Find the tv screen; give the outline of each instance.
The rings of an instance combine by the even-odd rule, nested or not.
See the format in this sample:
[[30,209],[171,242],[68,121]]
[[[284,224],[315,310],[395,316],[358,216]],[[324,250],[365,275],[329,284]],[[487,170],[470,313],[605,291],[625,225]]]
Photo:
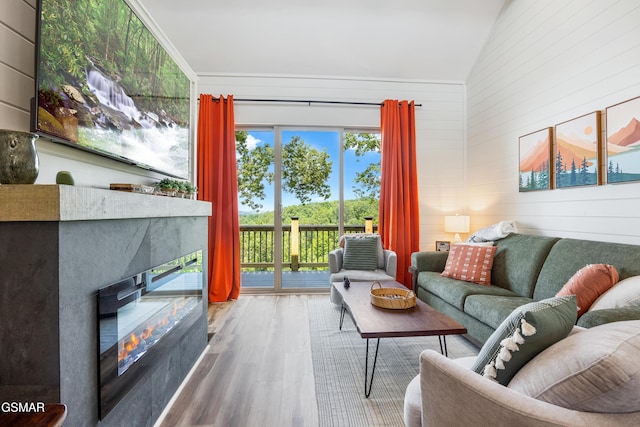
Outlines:
[[38,0],[38,33],[36,51],[36,93],[33,111],[33,131],[52,140],[178,178],[188,179],[190,174],[190,80],[124,0]]

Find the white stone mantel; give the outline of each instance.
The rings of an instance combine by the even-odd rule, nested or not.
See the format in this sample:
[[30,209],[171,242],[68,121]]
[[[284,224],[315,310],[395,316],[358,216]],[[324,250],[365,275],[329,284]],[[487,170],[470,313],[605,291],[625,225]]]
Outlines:
[[98,188],[61,185],[26,185],[0,185],[0,222],[41,221],[76,221],[145,218],[211,216],[213,207],[210,202],[153,195],[118,191]]

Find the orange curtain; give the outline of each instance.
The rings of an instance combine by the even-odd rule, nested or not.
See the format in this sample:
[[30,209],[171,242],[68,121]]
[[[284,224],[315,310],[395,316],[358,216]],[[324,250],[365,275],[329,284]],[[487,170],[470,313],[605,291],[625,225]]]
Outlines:
[[381,108],[381,178],[379,216],[379,233],[385,248],[395,251],[397,255],[397,271],[396,280],[411,288],[411,276],[408,271],[411,261],[411,254],[419,250],[419,216],[415,137],[415,119],[414,102],[391,100],[385,100]]
[[222,302],[237,298],[240,292],[240,256],[235,135],[233,96],[229,95],[226,100],[222,96],[218,99],[206,94],[200,96],[200,104],[198,126],[197,169],[197,183],[199,190],[199,199],[212,202],[213,213],[209,220],[208,271],[208,292],[209,302]]

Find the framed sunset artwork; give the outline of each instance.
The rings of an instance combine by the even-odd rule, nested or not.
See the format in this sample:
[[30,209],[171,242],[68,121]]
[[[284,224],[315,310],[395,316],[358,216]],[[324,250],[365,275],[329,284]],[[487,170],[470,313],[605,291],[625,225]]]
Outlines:
[[523,136],[519,138],[519,191],[524,192],[540,190],[547,190],[551,188],[551,151],[552,129],[549,127]]
[[606,145],[607,165],[607,183],[614,183],[640,181],[640,97],[609,107],[606,110],[606,125],[607,141]]
[[600,184],[600,164],[599,160],[600,146],[600,112],[596,111],[559,124],[555,126],[554,163],[555,169],[555,188],[562,188],[595,185]]

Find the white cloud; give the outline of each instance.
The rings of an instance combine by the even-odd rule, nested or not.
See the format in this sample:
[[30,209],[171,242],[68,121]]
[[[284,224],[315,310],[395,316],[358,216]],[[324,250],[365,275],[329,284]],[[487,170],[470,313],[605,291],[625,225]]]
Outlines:
[[254,137],[253,135],[249,134],[246,141],[248,150],[253,150],[258,144],[262,142],[261,140]]

